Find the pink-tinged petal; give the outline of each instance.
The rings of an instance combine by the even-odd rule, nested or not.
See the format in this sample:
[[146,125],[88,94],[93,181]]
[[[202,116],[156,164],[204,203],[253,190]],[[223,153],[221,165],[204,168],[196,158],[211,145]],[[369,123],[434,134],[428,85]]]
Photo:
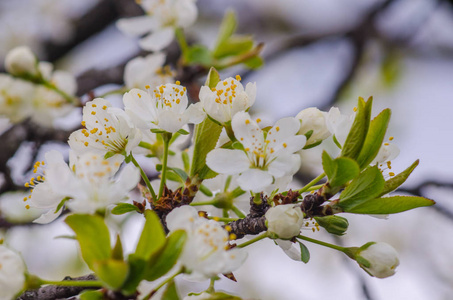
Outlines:
[[276,177],[281,177],[287,175],[292,175],[298,171],[300,166],[300,156],[296,154],[292,154],[290,155],[283,155],[279,156],[269,164],[268,168],[268,172],[272,175]]
[[220,149],[215,149],[208,153],[206,160],[207,165],[214,171],[218,173],[231,175],[238,174],[245,171],[249,168],[250,164],[247,156],[244,152],[240,150]]
[[146,33],[156,29],[158,25],[156,22],[155,18],[145,15],[126,19],[121,19],[116,22],[116,25],[121,32],[130,36],[140,36]]
[[247,152],[252,152],[256,149],[260,149],[257,151],[261,153],[261,149],[264,145],[264,139],[263,134],[261,130],[256,122],[252,120],[249,114],[245,112],[239,112],[232,118],[232,128],[235,136],[238,141],[243,145]]
[[174,37],[174,28],[171,27],[167,28],[161,29],[150,34],[141,39],[139,42],[140,47],[145,50],[154,51],[159,51],[163,49],[167,46],[173,41]]
[[242,189],[246,191],[251,191],[254,193],[261,192],[274,181],[272,175],[265,171],[258,169],[249,169],[241,174],[237,179],[237,182]]

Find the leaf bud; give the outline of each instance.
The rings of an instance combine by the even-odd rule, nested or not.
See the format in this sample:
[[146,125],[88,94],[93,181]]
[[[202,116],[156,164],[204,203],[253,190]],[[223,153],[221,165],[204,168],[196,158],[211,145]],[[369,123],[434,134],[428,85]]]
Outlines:
[[343,217],[332,215],[331,216],[317,217],[315,217],[316,222],[328,232],[332,234],[339,235],[339,236],[344,235],[348,228],[349,224],[347,219]]

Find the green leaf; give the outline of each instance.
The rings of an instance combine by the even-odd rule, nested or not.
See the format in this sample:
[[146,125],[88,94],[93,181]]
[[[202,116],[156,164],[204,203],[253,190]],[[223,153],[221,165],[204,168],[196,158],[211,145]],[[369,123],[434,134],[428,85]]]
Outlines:
[[179,295],[178,295],[175,282],[173,280],[169,282],[163,295],[162,296],[161,300],[180,300]]
[[237,20],[235,12],[232,10],[228,10],[225,14],[224,16],[221,24],[215,49],[216,49],[223,43],[231,37],[235,31],[237,26]]
[[189,48],[186,54],[187,63],[192,64],[200,64],[207,67],[213,65],[211,54],[209,50],[206,46],[197,44],[190,47]]
[[111,256],[110,239],[109,231],[104,221],[100,216],[94,215],[87,215],[75,214],[67,217],[65,221],[75,233],[80,245],[82,257],[87,264],[89,268],[93,270],[93,263],[96,261],[108,260]]
[[301,255],[301,261],[307,264],[310,259],[310,253],[308,249],[302,242],[298,241],[299,245],[300,245]]
[[123,284],[122,289],[122,293],[126,295],[130,295],[135,294],[137,288],[140,283],[143,279],[144,273],[146,266],[146,261],[143,259],[138,257],[134,254],[130,254],[128,258],[129,272],[127,278]]
[[[215,148],[218,139],[222,130],[222,126],[215,123],[208,118],[207,118],[195,127],[194,140],[194,149],[192,162],[191,166],[190,177],[193,177],[198,174],[202,179],[206,178],[201,176],[201,172],[205,166],[206,168],[206,156],[211,150]],[[207,170],[203,172],[207,175]]]
[[249,36],[232,36],[231,38],[223,42],[216,47],[212,54],[214,58],[219,59],[224,58],[230,56],[236,56],[245,53],[249,51],[253,48],[254,43],[253,39]]
[[362,169],[368,166],[378,153],[382,145],[387,129],[391,114],[390,109],[385,109],[377,116],[371,121],[370,125],[365,141],[358,157],[357,161]]
[[361,150],[367,134],[370,122],[371,109],[372,103],[372,98],[370,97],[366,103],[363,98],[359,98],[357,109],[358,107],[357,113],[349,133],[344,144],[342,149],[341,156],[348,157],[355,159],[359,154]]
[[111,258],[117,260],[124,260],[123,253],[123,249],[121,240],[119,235],[118,233],[115,245],[112,250],[112,253]]
[[340,196],[340,201],[338,204],[345,212],[349,212],[352,208],[357,206],[365,202],[370,199],[377,197],[381,192],[384,186],[385,181],[380,171],[377,166],[373,166],[366,169],[344,189]]
[[177,230],[168,236],[165,246],[151,256],[148,263],[144,278],[149,281],[155,280],[159,278],[168,272],[176,263],[179,257],[184,245],[187,235],[185,231],[181,230]]
[[220,80],[220,76],[217,70],[213,67],[211,67],[207,76],[207,78],[205,84],[207,86],[211,89],[216,87],[216,86]]
[[165,131],[161,129],[157,128],[154,128],[149,130],[153,133],[159,134],[160,133],[165,133]]
[[330,188],[340,187],[359,175],[360,170],[358,164],[352,159],[345,157],[340,157],[333,160],[327,152],[323,150],[322,158],[322,162],[324,170],[329,180]]
[[136,248],[135,255],[139,258],[146,260],[148,260],[152,254],[158,251],[164,247],[165,243],[165,233],[159,218],[154,211],[150,210],[145,210],[145,218],[146,220],[138,243]]
[[263,66],[264,65],[264,61],[260,56],[256,55],[244,61],[244,63],[248,68],[253,69],[257,69]]
[[176,132],[179,133],[181,135],[188,135],[189,133],[189,132],[183,129],[180,129]]
[[355,207],[348,211],[349,212],[359,214],[393,214],[398,213],[419,207],[430,206],[435,204],[435,201],[423,197],[413,196],[394,196],[390,197],[385,197],[381,198],[371,199]]
[[140,212],[138,208],[134,205],[127,203],[119,203],[112,209],[111,213],[115,215],[121,215],[129,212],[134,211]]
[[394,190],[404,183],[409,176],[412,172],[418,165],[420,160],[416,160],[414,163],[405,170],[392,178],[386,181],[384,187],[382,191],[379,195],[379,197],[384,195]]
[[91,290],[86,291],[82,292],[79,296],[81,300],[103,300],[104,298],[104,296],[102,292],[97,290],[93,291]]
[[188,177],[187,173],[183,170],[178,168],[168,168],[170,169],[178,175],[183,181],[183,182],[187,182],[186,181]]
[[95,261],[93,264],[93,270],[98,278],[110,288],[110,289],[115,290],[119,289],[125,281],[128,275],[129,267],[127,263],[121,260],[107,259],[109,260]]

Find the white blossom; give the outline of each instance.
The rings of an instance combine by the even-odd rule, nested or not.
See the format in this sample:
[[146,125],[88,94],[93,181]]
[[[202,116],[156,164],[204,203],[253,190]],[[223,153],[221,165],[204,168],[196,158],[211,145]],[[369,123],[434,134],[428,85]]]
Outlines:
[[19,46],[9,51],[5,59],[5,68],[10,74],[15,75],[30,75],[34,76],[38,74],[38,69],[37,67],[38,61],[31,49],[25,46]]
[[139,42],[140,47],[145,50],[158,51],[163,49],[171,43],[175,36],[175,28],[187,28],[194,23],[198,15],[198,11],[194,0],[143,0],[139,3],[146,13],[146,15],[127,19],[121,19],[116,23],[118,28],[124,33],[131,36],[141,36],[146,34]]
[[96,98],[85,105],[83,109],[83,118],[82,125],[86,127],[71,134],[69,138],[69,144],[72,149],[78,153],[95,152],[104,155],[107,153],[120,154],[129,154],[133,148],[139,144],[142,136],[140,130],[136,128],[126,113],[120,109],[111,107],[110,102],[102,98]]
[[355,117],[355,113],[350,115],[351,116],[341,114],[339,109],[336,107],[332,107],[329,111],[327,115],[326,120],[327,126],[331,134],[335,136],[336,140],[338,141],[340,145],[343,145],[346,140],[352,125]]
[[245,112],[238,112],[233,118],[232,123],[232,127],[235,137],[243,146],[245,150],[233,149],[215,149],[208,153],[206,162],[211,169],[218,173],[231,175],[240,174],[237,180],[239,185],[243,190],[255,192],[259,192],[269,186],[278,178],[292,175],[299,169],[300,163],[300,157],[293,153],[299,150],[305,145],[306,137],[302,135],[296,135],[299,129],[299,122],[293,118],[285,118],[280,120],[267,132],[262,131],[256,122],[251,120],[250,115]]
[[15,252],[8,248],[4,245],[0,244],[0,300],[11,300],[15,298],[19,292],[21,292],[24,287],[25,281],[25,273],[26,271],[24,263],[21,257]]
[[144,129],[160,129],[167,132],[175,133],[188,123],[199,123],[204,120],[205,115],[199,107],[199,103],[188,105],[188,99],[185,87],[180,86],[177,81],[177,84],[166,84],[158,87],[149,93],[145,91],[137,89],[133,89],[129,92],[124,94],[123,100],[126,112],[138,127]]
[[31,101],[29,100],[33,97],[34,89],[33,84],[19,79],[17,79],[5,74],[0,74],[0,115],[8,118],[13,123],[18,123],[31,116],[32,112]]
[[396,271],[396,268],[399,264],[398,254],[394,248],[386,243],[379,242],[377,243],[370,243],[362,246],[356,256],[365,259],[370,265],[367,267],[359,262],[359,265],[368,273],[372,276],[379,278],[385,278],[394,275]]
[[93,213],[99,210],[105,209],[108,205],[120,202],[127,199],[127,193],[136,186],[140,178],[139,172],[133,165],[128,165],[118,172],[117,172],[121,162],[119,157],[113,157],[110,159],[106,160],[100,155],[92,153],[86,153],[76,158],[75,162],[69,166],[65,163],[61,154],[57,151],[53,150],[45,154],[45,162],[39,162],[35,164],[35,169],[36,177],[31,178],[29,182],[26,183],[26,187],[33,187],[32,193],[27,201],[27,206],[46,209],[50,210],[34,222],[40,223],[47,223],[52,221],[61,213],[61,209],[56,211],[57,207],[63,199],[67,198],[65,204],[72,212],[79,213]]
[[245,90],[243,86],[240,82],[240,77],[239,75],[234,79],[230,77],[217,83],[216,87],[211,89],[207,86],[202,86],[200,90],[199,98],[205,112],[212,118],[223,124],[231,121],[233,116],[240,111],[246,111],[254,104],[256,96],[256,83],[247,83]]
[[296,115],[296,119],[300,120],[301,124],[298,134],[305,134],[310,131],[313,131],[311,135],[307,141],[307,145],[315,144],[325,139],[331,135],[326,122],[326,113],[321,111],[315,107],[311,107],[301,111]]
[[158,86],[170,82],[174,82],[173,75],[174,75],[169,66],[163,67],[165,60],[165,53],[154,53],[144,57],[137,57],[128,62],[125,67],[124,76],[124,80],[126,87],[130,89],[135,88],[142,89],[153,89]]
[[190,274],[187,278],[198,281],[211,278],[221,274],[229,273],[239,268],[246,258],[246,252],[238,248],[227,250],[227,245],[229,234],[218,222],[199,217],[195,208],[188,206],[183,206],[173,210],[166,218],[167,224],[170,232],[175,230],[182,229],[186,231],[188,235],[183,251],[179,259],[181,263]]
[[300,231],[304,221],[304,217],[300,207],[295,207],[294,204],[287,204],[285,205],[279,205],[272,207],[267,211],[265,215],[268,231],[277,234],[279,238],[284,239],[289,239],[300,234]]

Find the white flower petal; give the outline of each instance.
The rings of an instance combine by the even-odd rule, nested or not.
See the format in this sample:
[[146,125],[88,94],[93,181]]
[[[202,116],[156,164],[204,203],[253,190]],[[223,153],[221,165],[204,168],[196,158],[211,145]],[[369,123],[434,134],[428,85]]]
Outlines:
[[243,151],[239,150],[221,149],[215,149],[208,153],[206,160],[207,165],[214,171],[218,173],[234,175],[234,174],[238,174],[249,169],[250,163],[246,155]]
[[249,169],[241,174],[238,178],[237,182],[242,189],[246,191],[250,190],[255,193],[260,192],[272,183],[273,179],[272,175],[265,171],[257,169]]
[[119,30],[128,35],[133,36],[140,36],[157,28],[158,24],[157,24],[155,19],[149,16],[145,15],[126,19],[121,19],[116,22],[116,26],[117,26]]
[[159,51],[163,49],[167,46],[173,41],[174,37],[174,28],[170,27],[169,28],[165,28],[163,29],[157,30],[141,39],[139,42],[140,47],[145,50],[154,51]]

